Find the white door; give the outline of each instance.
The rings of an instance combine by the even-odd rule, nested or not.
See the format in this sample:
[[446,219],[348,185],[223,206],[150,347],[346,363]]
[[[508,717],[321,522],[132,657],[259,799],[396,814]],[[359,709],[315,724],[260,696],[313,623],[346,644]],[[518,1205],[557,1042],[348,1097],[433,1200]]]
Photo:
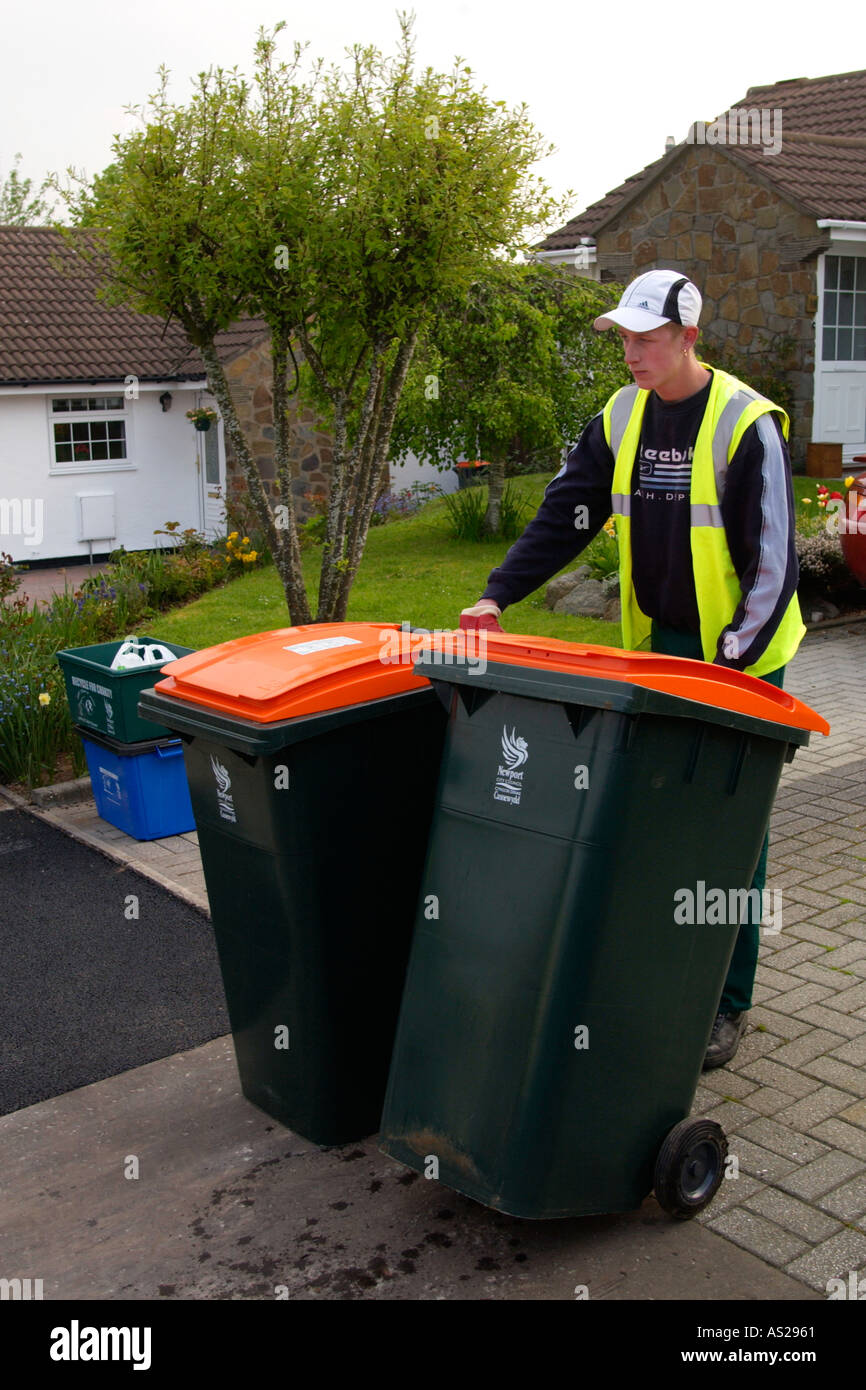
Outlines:
[[197,431],[199,454],[199,472],[201,487],[201,529],[208,538],[212,539],[225,533],[225,461],[222,420],[212,423],[208,431]]
[[843,450],[843,466],[846,472],[854,455],[866,452],[866,254],[827,254],[822,257],[821,311],[817,339],[815,404],[813,434],[815,442],[841,442]]

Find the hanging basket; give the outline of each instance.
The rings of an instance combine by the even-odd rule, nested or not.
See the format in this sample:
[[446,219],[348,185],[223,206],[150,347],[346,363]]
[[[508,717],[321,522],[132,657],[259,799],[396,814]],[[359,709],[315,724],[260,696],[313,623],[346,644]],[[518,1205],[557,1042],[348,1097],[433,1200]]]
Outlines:
[[212,423],[218,418],[216,412],[209,408],[201,408],[193,410],[187,412],[187,418],[192,421],[196,430],[204,432],[210,429]]

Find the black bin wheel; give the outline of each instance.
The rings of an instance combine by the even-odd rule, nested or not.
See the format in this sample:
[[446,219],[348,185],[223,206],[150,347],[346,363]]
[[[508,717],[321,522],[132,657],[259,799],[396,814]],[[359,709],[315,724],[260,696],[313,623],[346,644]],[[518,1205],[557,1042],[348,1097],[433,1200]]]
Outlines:
[[719,1123],[706,1119],[687,1118],[672,1128],[666,1137],[657,1157],[654,1175],[654,1190],[657,1201],[668,1214],[679,1219],[689,1219],[705,1208],[712,1200],[722,1181],[728,1148],[726,1136]]

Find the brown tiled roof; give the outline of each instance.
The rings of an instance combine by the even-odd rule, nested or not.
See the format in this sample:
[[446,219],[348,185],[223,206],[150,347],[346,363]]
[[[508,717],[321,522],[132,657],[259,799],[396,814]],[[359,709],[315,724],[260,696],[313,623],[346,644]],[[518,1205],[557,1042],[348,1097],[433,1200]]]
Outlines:
[[[205,368],[196,350],[188,345],[181,325],[153,316],[137,314],[124,307],[107,306],[96,294],[104,279],[105,259],[88,262],[66,243],[61,232],[45,227],[0,227],[0,385],[22,384],[119,381],[132,374],[142,380],[193,379],[205,376]],[[262,319],[244,319],[216,338],[220,359],[227,361],[268,332]],[[94,234],[80,229],[75,235],[93,249],[99,243]]]
[[811,79],[800,78],[749,88],[745,96],[731,105],[734,107],[781,108],[783,138],[788,130],[831,136],[866,137],[866,70]]
[[783,121],[779,154],[764,156],[759,145],[739,145],[726,150],[730,157],[764,176],[782,193],[819,218],[866,221],[866,138],[844,138],[787,132]]
[[[714,146],[719,152],[759,174],[815,218],[866,220],[866,70],[813,79],[797,78],[751,89],[729,109],[781,109],[781,147],[777,155],[764,155],[761,145]],[[688,145],[680,144],[614,189],[540,243],[539,249],[556,250],[575,246],[582,236],[594,236],[600,228],[656,178],[665,162],[681,156]]]

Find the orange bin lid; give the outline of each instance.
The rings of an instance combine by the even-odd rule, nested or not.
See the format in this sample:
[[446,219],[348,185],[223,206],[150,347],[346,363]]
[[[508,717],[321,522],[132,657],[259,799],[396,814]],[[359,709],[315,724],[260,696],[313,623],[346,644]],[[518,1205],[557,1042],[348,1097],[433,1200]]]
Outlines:
[[258,723],[268,723],[331,710],[430,686],[427,678],[414,674],[412,660],[418,653],[418,642],[405,627],[394,623],[347,622],[300,625],[237,638],[191,654],[162,668],[167,676],[154,686],[159,693]]
[[496,663],[628,683],[669,694],[695,703],[712,706],[783,725],[829,735],[830,725],[817,712],[785,691],[761,679],[705,661],[568,642],[557,638],[468,629],[433,635],[424,641],[428,674],[438,652],[452,656],[453,665],[443,664],[442,677],[448,680],[448,671],[465,663],[469,672],[481,659]]

